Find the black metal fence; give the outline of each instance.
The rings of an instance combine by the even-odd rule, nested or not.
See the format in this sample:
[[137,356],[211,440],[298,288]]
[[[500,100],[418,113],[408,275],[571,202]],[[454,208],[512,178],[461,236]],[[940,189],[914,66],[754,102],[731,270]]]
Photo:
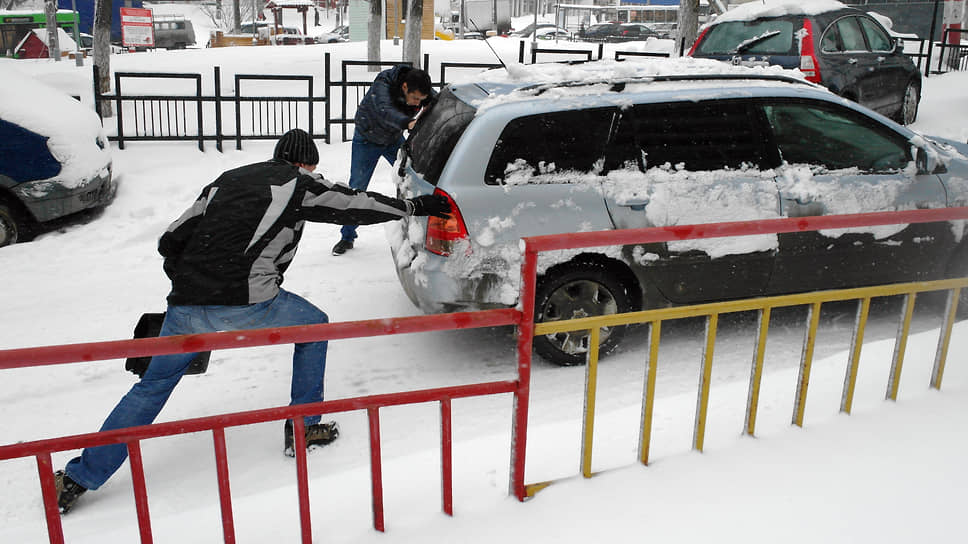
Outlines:
[[[101,103],[106,100],[114,103],[116,135],[110,136],[123,150],[127,141],[197,141],[199,149],[204,150],[205,141],[215,141],[218,150],[222,152],[224,140],[236,140],[236,149],[241,149],[242,140],[275,139],[291,128],[303,125],[314,138],[330,142],[329,123],[318,118],[317,102],[328,102],[327,96],[315,96],[314,75],[272,75],[238,74],[234,75],[234,96],[222,95],[221,69],[214,67],[212,95],[204,95],[202,74],[195,73],[150,73],[116,72],[114,76],[114,94],[101,94],[95,85],[94,95],[96,111],[101,115]],[[144,90],[160,79],[183,81],[194,87],[194,92],[179,94],[150,94]],[[248,87],[269,82],[279,85],[292,84],[303,87],[302,91],[283,95],[250,93]],[[232,107],[235,113],[227,119],[224,114],[227,107]],[[138,87],[134,92],[124,92],[130,85]],[[98,67],[94,66],[94,81],[98,79]],[[205,120],[214,117],[214,126]],[[318,132],[317,127],[323,127],[326,131]]]
[[[938,53],[936,68],[930,73],[937,74],[968,69],[968,45],[964,45],[961,40],[963,34],[968,33],[968,29],[952,28],[945,28],[941,42],[937,45]],[[950,43],[952,36],[958,36],[954,43]],[[929,56],[929,65],[931,61]]]
[[[100,116],[102,101],[114,102],[116,135],[110,136],[122,150],[128,141],[197,141],[199,149],[204,150],[205,141],[214,141],[218,150],[222,152],[224,140],[235,140],[236,149],[242,149],[242,140],[273,140],[295,127],[305,128],[316,139],[331,143],[333,125],[340,125],[342,142],[348,140],[348,128],[354,121],[355,108],[372,83],[372,77],[352,78],[351,70],[361,67],[380,69],[401,63],[395,62],[339,60],[339,80],[334,79],[330,53],[324,53],[323,84],[318,85],[318,76],[238,74],[234,76],[233,96],[224,96],[220,68],[215,66],[210,94],[203,94],[204,83],[201,73],[143,73],[119,72],[114,74],[114,93],[102,95],[95,84],[94,94],[96,110]],[[918,53],[909,52],[920,70],[927,75],[968,69],[968,46],[948,43],[950,34],[968,32],[960,29],[946,29],[934,61],[931,41],[905,37],[905,43],[918,42]],[[605,45],[588,43],[591,48],[566,49],[530,47],[530,63],[537,63],[540,55],[543,62],[577,63],[603,59]],[[498,63],[441,62],[438,81],[431,83],[439,89],[448,83],[448,74],[460,69],[484,70],[503,67]],[[154,80],[182,81],[188,90],[180,94],[158,95],[144,92]],[[614,59],[621,60],[631,57],[669,57],[668,52],[614,51]],[[520,40],[518,62],[525,64],[527,40]],[[429,72],[430,56],[423,55],[423,68]],[[333,111],[337,91],[339,108],[338,116]],[[94,66],[94,81],[98,80],[98,66]],[[230,106],[232,115],[224,115]]]

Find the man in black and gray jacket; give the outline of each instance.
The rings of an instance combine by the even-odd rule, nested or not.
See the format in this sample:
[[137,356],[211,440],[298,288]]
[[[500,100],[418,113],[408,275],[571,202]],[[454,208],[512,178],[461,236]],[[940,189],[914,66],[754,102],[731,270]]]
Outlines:
[[[403,200],[337,185],[314,173],[320,155],[310,135],[298,128],[284,134],[275,147],[273,159],[227,171],[205,188],[191,207],[167,229],[158,243],[172,287],[160,336],[166,336],[232,330],[328,323],[327,315],[305,299],[280,288],[284,273],[294,257],[306,221],[335,223],[374,224],[413,215],[448,216],[450,206],[445,198],[429,195]],[[102,425],[101,431],[151,424],[194,358],[193,352],[154,356],[140,381],[124,396]],[[86,449],[55,474],[61,511],[66,513],[85,490],[98,488],[118,469],[127,456],[126,444],[114,444]],[[291,392],[291,405],[322,401],[327,341],[295,344]],[[307,446],[326,445],[339,435],[336,422],[320,423],[320,415],[305,417]],[[294,455],[293,422],[287,421],[284,430],[285,454]]]

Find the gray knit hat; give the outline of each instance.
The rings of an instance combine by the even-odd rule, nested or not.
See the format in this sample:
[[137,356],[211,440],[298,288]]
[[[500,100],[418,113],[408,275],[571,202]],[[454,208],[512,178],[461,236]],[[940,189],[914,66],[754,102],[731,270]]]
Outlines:
[[275,147],[273,158],[287,161],[293,163],[299,163],[309,165],[316,165],[319,161],[318,149],[311,136],[303,130],[297,128],[288,131],[279,139]]

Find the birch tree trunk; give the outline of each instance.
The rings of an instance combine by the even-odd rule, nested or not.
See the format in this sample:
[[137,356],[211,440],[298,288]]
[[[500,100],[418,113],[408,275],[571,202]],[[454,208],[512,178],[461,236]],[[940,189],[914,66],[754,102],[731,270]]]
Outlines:
[[240,0],[233,0],[233,16],[234,20],[233,29],[233,33],[237,34],[241,34],[241,11]]
[[58,28],[56,22],[57,3],[56,0],[45,0],[45,13],[46,19],[47,41],[49,56],[56,61],[61,61],[58,33]]
[[[381,29],[382,19],[382,0],[369,0],[370,7],[368,23],[367,46],[367,60],[371,62],[376,62],[381,61],[380,41],[383,33]],[[370,66],[368,71],[375,72],[380,71],[380,66]]]
[[[94,21],[93,26],[94,42],[93,47],[94,65],[98,67],[99,78],[95,83],[100,93],[109,93],[111,76],[110,67],[110,52],[112,5],[112,0],[96,0]],[[113,113],[111,100],[104,100],[100,106],[102,117],[111,117]]]
[[411,62],[414,67],[421,68],[421,38],[423,7],[423,0],[409,0],[408,5],[408,12],[406,18],[404,41],[403,62]]
[[676,51],[679,56],[683,56],[691,47],[697,38],[698,28],[699,0],[681,0],[678,15],[678,40],[676,46]]

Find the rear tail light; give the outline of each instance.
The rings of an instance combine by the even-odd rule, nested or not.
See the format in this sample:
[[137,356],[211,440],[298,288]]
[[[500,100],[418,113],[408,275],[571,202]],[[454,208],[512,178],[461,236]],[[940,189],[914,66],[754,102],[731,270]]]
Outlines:
[[432,216],[428,218],[427,230],[425,240],[425,248],[433,253],[444,256],[449,256],[459,241],[468,239],[468,234],[465,223],[459,209],[450,195],[438,188],[434,190],[434,194],[444,196],[451,205],[451,217],[446,219]]
[[808,82],[820,83],[821,77],[819,66],[815,55],[814,40],[814,35],[811,21],[808,19],[804,19],[803,36],[801,41],[800,60],[800,69]]
[[705,35],[708,31],[710,27],[707,27],[701,32],[699,36],[696,40],[692,45],[687,55],[688,56],[693,56],[694,51],[695,51],[699,44],[703,39]]

